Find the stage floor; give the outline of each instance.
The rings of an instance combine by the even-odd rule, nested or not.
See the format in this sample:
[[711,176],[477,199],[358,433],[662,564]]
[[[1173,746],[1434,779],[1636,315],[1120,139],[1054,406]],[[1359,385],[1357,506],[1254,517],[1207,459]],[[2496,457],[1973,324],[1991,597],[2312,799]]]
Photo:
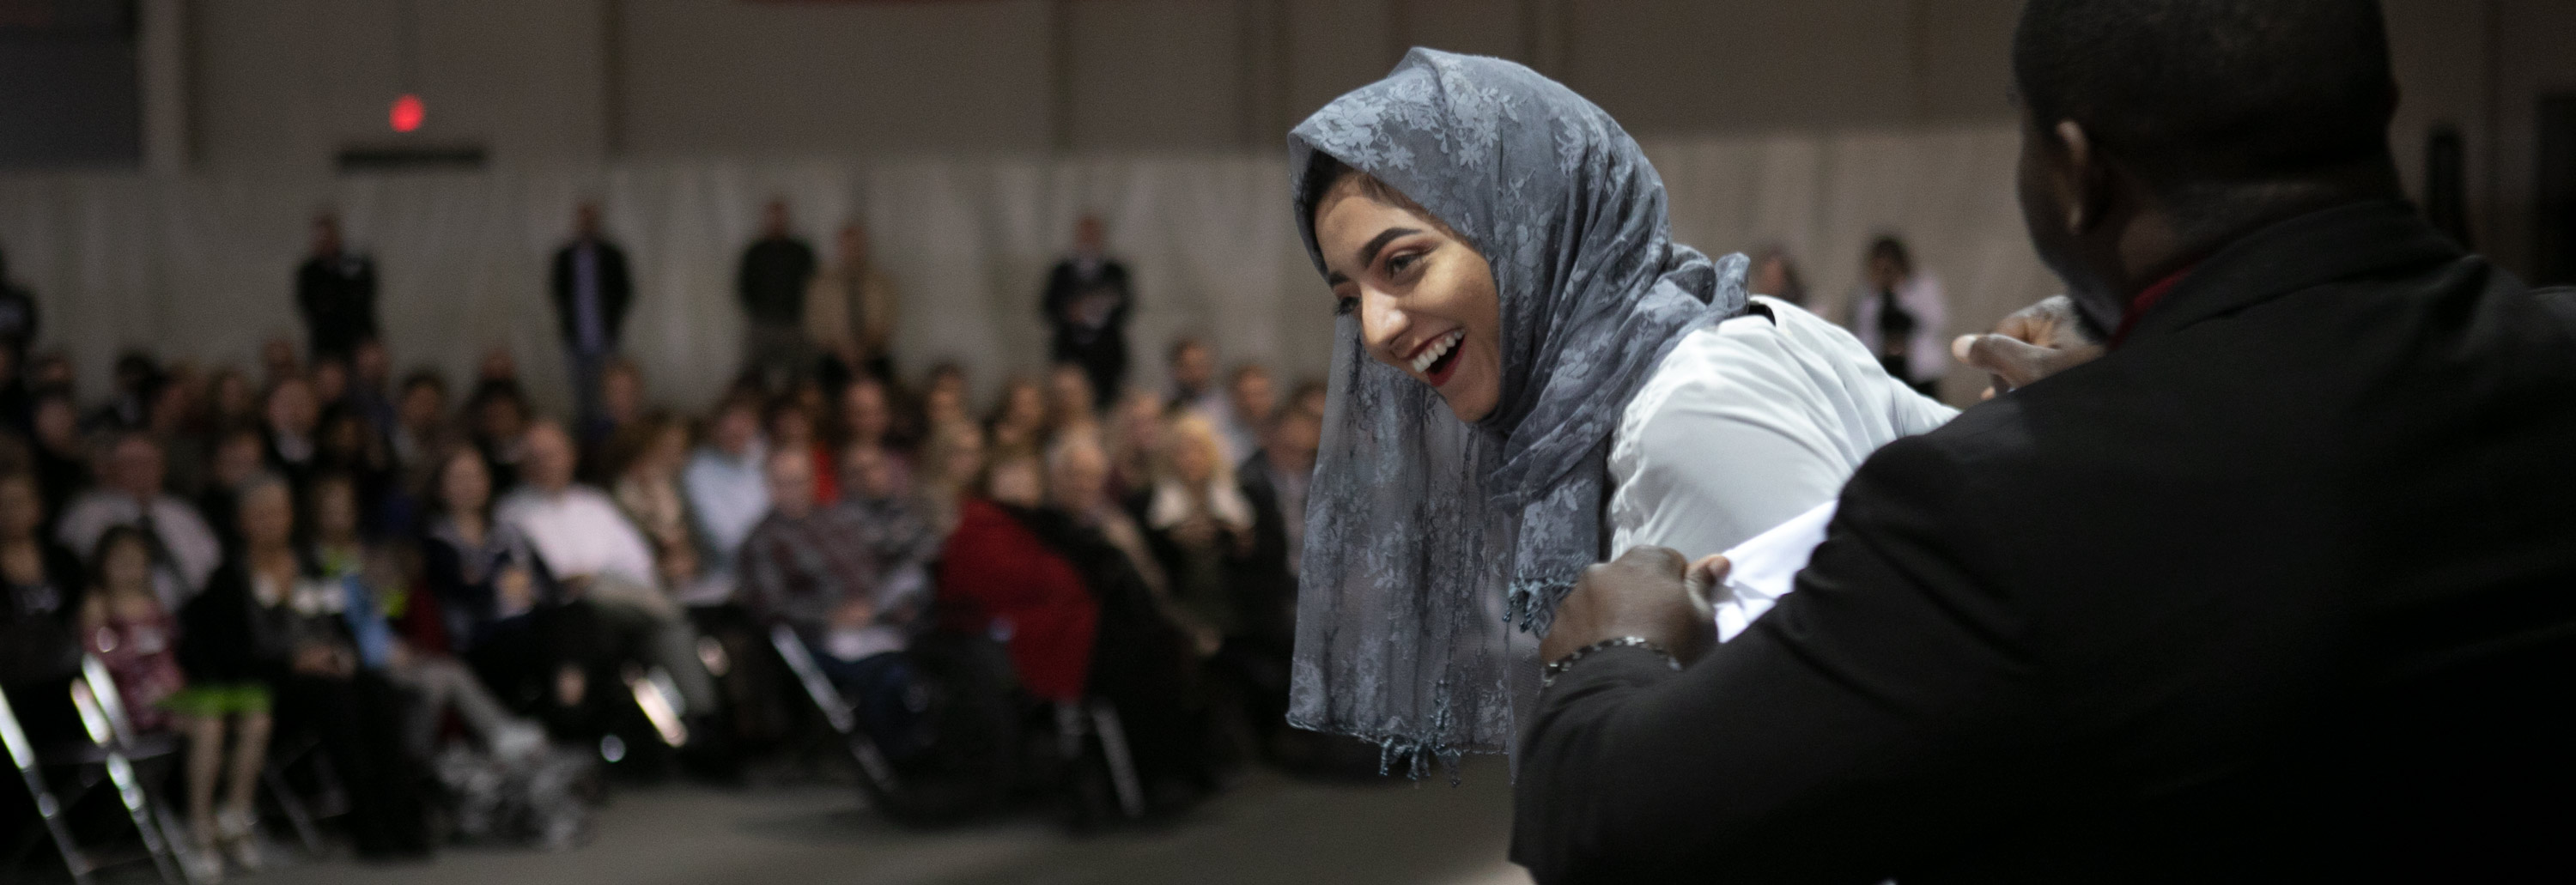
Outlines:
[[1156,830],[1075,838],[1035,815],[931,834],[902,830],[862,810],[854,791],[813,786],[718,789],[687,785],[620,789],[601,816],[595,838],[585,847],[560,853],[470,848],[447,849],[435,863],[378,865],[340,859],[227,880],[279,885],[493,885],[514,882],[635,885],[718,882],[769,885],[851,882],[937,885],[1211,883],[1346,883],[1361,885],[1527,885],[1527,876],[1504,861],[1509,815],[1509,783],[1498,759],[1468,766],[1463,785],[1302,781],[1264,772],[1251,775],[1232,793]]

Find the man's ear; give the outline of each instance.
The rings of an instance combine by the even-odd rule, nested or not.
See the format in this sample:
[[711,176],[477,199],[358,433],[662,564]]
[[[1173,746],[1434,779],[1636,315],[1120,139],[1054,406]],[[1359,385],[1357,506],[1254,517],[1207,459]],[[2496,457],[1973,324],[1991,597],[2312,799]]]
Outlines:
[[2111,202],[2110,173],[2083,126],[2073,120],[2061,120],[2050,131],[2063,158],[2061,191],[2067,198],[2063,208],[2067,215],[2065,221],[2070,232],[2081,235],[2101,223]]

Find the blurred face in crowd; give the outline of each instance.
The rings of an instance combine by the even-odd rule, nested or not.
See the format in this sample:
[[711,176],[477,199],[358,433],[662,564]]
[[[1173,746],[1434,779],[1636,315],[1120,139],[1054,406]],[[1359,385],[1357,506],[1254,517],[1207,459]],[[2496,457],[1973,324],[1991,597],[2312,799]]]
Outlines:
[[674,478],[685,466],[692,441],[689,428],[681,422],[672,421],[663,424],[655,433],[644,455],[629,469],[648,478]]
[[1173,383],[1189,396],[1208,389],[1214,382],[1217,369],[1213,352],[1207,345],[1194,341],[1179,345],[1172,354],[1170,373]]
[[539,424],[527,431],[521,474],[532,486],[548,493],[560,492],[572,484],[577,466],[577,456],[572,440],[562,427],[549,422]]
[[1230,385],[1230,401],[1236,420],[1253,427],[1261,426],[1277,409],[1276,395],[1272,380],[1266,371],[1248,369],[1237,374]]
[[477,434],[488,440],[499,442],[518,438],[525,434],[527,429],[526,415],[521,403],[513,396],[490,396],[479,405],[475,418]]
[[1766,256],[1756,264],[1748,288],[1753,293],[1781,297],[1786,295],[1789,288],[1790,267],[1786,256],[1775,253]]
[[266,409],[266,417],[271,430],[282,434],[299,437],[311,434],[319,417],[313,389],[302,380],[290,379],[279,384],[270,392]]
[[982,466],[986,446],[983,432],[971,424],[954,423],[941,426],[940,446],[935,449],[940,458],[930,465],[937,474],[960,486],[970,480]]
[[1499,403],[1502,382],[1499,295],[1489,262],[1475,248],[1409,201],[1392,202],[1372,192],[1360,175],[1348,175],[1330,188],[1315,210],[1315,236],[1338,313],[1356,316],[1364,346],[1374,358],[1437,389],[1459,420],[1473,423],[1490,415]]
[[1214,477],[1219,458],[1214,438],[1202,428],[1196,430],[1174,433],[1169,457],[1175,474],[1183,482],[1193,485],[1205,484]]
[[312,488],[312,516],[315,535],[325,543],[347,543],[355,540],[358,528],[358,507],[354,487],[346,479],[330,479],[315,484]]
[[361,462],[368,454],[368,439],[364,420],[352,411],[343,411],[336,414],[317,434],[317,448],[331,458],[345,464]]
[[1322,422],[1317,414],[1301,409],[1293,408],[1282,413],[1273,425],[1265,441],[1265,447],[1272,464],[1279,469],[1295,472],[1304,472],[1312,469],[1319,448]]
[[263,442],[255,432],[241,431],[226,434],[219,443],[212,457],[213,482],[224,488],[236,488],[257,474],[262,467]]
[[326,256],[338,254],[342,247],[342,240],[338,222],[335,216],[323,215],[315,219],[311,228],[311,247],[314,254]]
[[1086,214],[1077,220],[1075,235],[1075,248],[1084,254],[1099,255],[1105,251],[1106,232],[1103,220],[1096,215]]
[[1906,280],[1908,273],[1902,262],[1891,252],[1873,249],[1865,264],[1865,273],[1873,288],[1881,290],[1891,290],[1902,284]]
[[803,519],[813,510],[813,472],[811,455],[805,452],[782,450],[768,457],[765,469],[769,499],[776,512],[789,519]]
[[479,514],[491,498],[491,481],[489,471],[479,454],[468,448],[459,448],[446,459],[439,476],[440,500],[447,512],[454,514]]
[[390,382],[391,367],[388,353],[382,342],[372,339],[360,341],[353,352],[351,366],[354,382],[359,389],[381,393]]
[[106,589],[113,593],[151,593],[151,561],[149,548],[138,534],[118,534],[117,541],[100,552],[100,576]]
[[514,354],[505,347],[494,347],[486,352],[478,364],[477,374],[480,380],[514,380],[518,375]]
[[43,518],[43,506],[38,489],[31,476],[22,473],[0,476],[0,538],[21,539],[33,536],[38,530]]
[[421,383],[406,388],[397,407],[397,421],[416,436],[424,436],[436,430],[446,410],[446,395],[436,385]]
[[896,459],[881,447],[872,445],[853,445],[846,450],[841,465],[841,481],[844,488],[854,490],[860,498],[875,500],[884,500],[899,496],[902,492]]
[[992,500],[1000,503],[1027,508],[1042,506],[1044,486],[1039,459],[1024,454],[993,465],[987,480],[986,494]]
[[254,550],[272,550],[290,545],[293,528],[293,508],[288,488],[284,484],[271,482],[258,485],[249,490],[238,502],[236,516],[238,529],[246,545]]
[[640,375],[634,368],[621,364],[613,367],[603,374],[600,381],[602,408],[611,419],[622,423],[638,417],[643,412],[643,395]]
[[592,202],[585,201],[577,205],[574,215],[574,232],[577,237],[587,240],[597,238],[600,230],[600,211],[598,205]]
[[925,393],[923,406],[924,422],[934,427],[943,425],[969,422],[963,388],[934,386]]
[[264,342],[262,350],[262,365],[272,383],[297,374],[300,364],[294,344],[285,338],[273,338]]
[[774,199],[765,206],[763,216],[763,231],[765,236],[772,238],[781,238],[790,235],[791,219],[787,203],[783,200]]
[[314,364],[311,376],[310,393],[313,400],[319,403],[338,403],[346,398],[349,382],[348,366],[336,360],[324,360]]
[[248,379],[239,372],[228,370],[217,376],[213,385],[212,400],[216,414],[227,419],[239,418],[251,414],[255,406]]
[[882,383],[871,378],[864,378],[849,385],[843,393],[844,417],[853,445],[880,445],[891,430],[893,415],[886,389]]
[[753,406],[743,401],[726,405],[716,417],[709,431],[709,443],[728,455],[740,456],[748,453],[758,438],[760,431],[758,414]]
[[1117,430],[1120,450],[1143,455],[1158,451],[1163,444],[1166,423],[1163,403],[1151,394],[1141,392],[1128,396],[1122,403]]
[[1085,439],[1075,438],[1061,444],[1051,455],[1049,463],[1048,490],[1053,506],[1068,512],[1083,513],[1096,509],[1105,502],[1109,467],[1108,458],[1101,448]]
[[165,476],[165,461],[159,446],[147,438],[137,435],[130,435],[119,440],[111,451],[109,476],[116,489],[139,500],[151,500],[161,493]]
[[1000,424],[1015,428],[1034,428],[1043,424],[1046,416],[1046,401],[1044,393],[1036,382],[1023,378],[1013,380],[1006,391]]
[[1094,396],[1088,377],[1080,367],[1072,364],[1060,364],[1050,371],[1047,383],[1051,409],[1058,423],[1088,420],[1095,413]]
[[768,430],[773,445],[781,450],[793,450],[802,451],[812,446],[814,436],[812,419],[806,410],[800,407],[776,409],[771,415]]
[[76,410],[68,399],[60,397],[48,397],[38,402],[31,418],[36,439],[43,446],[60,454],[69,454],[78,447],[78,419]]

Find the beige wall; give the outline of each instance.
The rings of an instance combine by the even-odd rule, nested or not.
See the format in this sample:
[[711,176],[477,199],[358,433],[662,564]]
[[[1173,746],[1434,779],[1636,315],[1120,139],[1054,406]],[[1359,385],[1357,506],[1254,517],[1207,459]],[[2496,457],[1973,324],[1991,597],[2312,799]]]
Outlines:
[[[1639,135],[1907,129],[2008,121],[2008,43],[2019,0],[955,0],[888,3],[703,0],[192,0],[188,9],[190,138],[197,171],[226,175],[321,175],[340,146],[391,142],[384,115],[392,95],[414,88],[429,100],[429,123],[413,141],[483,143],[496,166],[594,165],[607,159],[1139,151],[1274,150],[1289,124],[1337,94],[1376,77],[1413,43],[1524,59],[1599,101]],[[2423,138],[2437,123],[2459,124],[2468,140],[2472,220],[2482,247],[2517,266],[2529,251],[2533,103],[2542,91],[2576,87],[2576,2],[2561,0],[2385,0],[2404,99],[2392,137],[2411,187],[2419,187]]]

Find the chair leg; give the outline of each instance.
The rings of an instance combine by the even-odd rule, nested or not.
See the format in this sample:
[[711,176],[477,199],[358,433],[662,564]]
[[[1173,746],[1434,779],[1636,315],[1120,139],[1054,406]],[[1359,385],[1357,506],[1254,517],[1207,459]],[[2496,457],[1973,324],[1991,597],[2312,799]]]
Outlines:
[[311,812],[301,797],[292,789],[276,766],[263,766],[261,777],[263,784],[285,814],[310,857],[319,858],[324,856],[324,844]]
[[96,866],[78,846],[63,819],[65,809],[41,773],[37,756],[5,694],[0,692],[0,744],[20,773],[39,815],[76,885],[90,885]]
[[188,881],[181,868],[173,845],[162,831],[153,811],[152,802],[130,762],[120,753],[112,753],[107,756],[106,767],[117,794],[152,859],[163,881],[169,885],[182,885]]
[[1131,819],[1143,818],[1145,812],[1144,797],[1140,779],[1121,722],[1112,705],[1104,699],[1092,701],[1091,712],[1123,812]]

